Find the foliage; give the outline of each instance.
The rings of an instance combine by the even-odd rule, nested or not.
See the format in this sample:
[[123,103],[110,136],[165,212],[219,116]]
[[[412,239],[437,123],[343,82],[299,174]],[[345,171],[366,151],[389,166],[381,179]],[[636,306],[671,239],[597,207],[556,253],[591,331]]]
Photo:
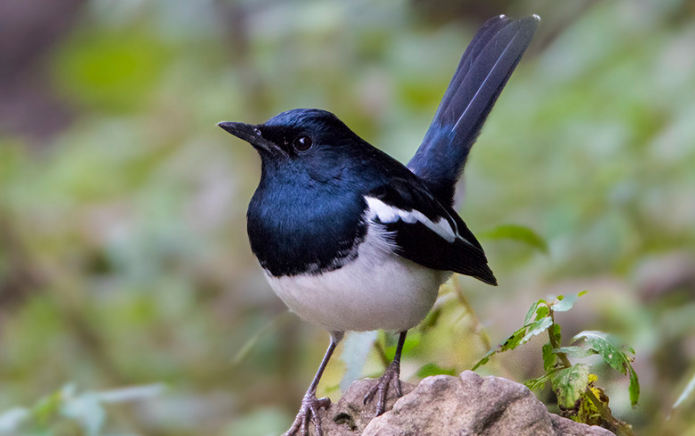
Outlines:
[[[333,111],[359,135],[402,161],[409,160],[422,138],[462,52],[479,24],[494,14],[543,16],[539,33],[495,107],[474,148],[456,196],[461,217],[482,243],[500,285],[494,289],[464,277],[448,283],[424,323],[410,334],[402,364],[404,379],[464,371],[512,330],[526,301],[572,289],[595,289],[596,296],[562,314],[553,306],[567,339],[585,329],[609,332],[633,346],[639,355],[640,408],[632,408],[627,376],[611,368],[584,339],[543,349],[546,360],[563,352],[573,363],[590,365],[589,385],[596,399],[610,394],[612,414],[634,425],[639,435],[693,435],[693,388],[693,271],[695,166],[695,71],[692,47],[695,11],[687,0],[587,2],[397,0],[340,2],[235,0],[214,2],[86,0],[53,0],[2,9],[3,46],[0,55],[0,411],[22,415],[70,381],[84,389],[74,395],[163,382],[169,388],[153,399],[126,406],[100,402],[106,412],[101,433],[171,436],[206,434],[214,436],[279,434],[288,425],[327,345],[328,334],[297,319],[269,289],[247,243],[244,214],[259,177],[258,155],[214,126],[219,120],[260,122],[293,107],[319,107]],[[378,375],[394,349],[394,336],[379,334],[370,353],[365,339],[353,355],[338,348],[318,390],[336,399],[347,367],[350,378]],[[494,356],[484,369],[514,380],[544,373],[541,361],[522,357],[526,348]],[[59,415],[46,424],[51,431],[81,429],[79,421]],[[585,401],[577,413],[584,422],[599,412]],[[519,343],[547,320],[516,336]],[[538,395],[552,406],[557,396]]]
[[480,235],[481,239],[508,239],[520,241],[534,247],[544,253],[548,254],[548,248],[544,239],[531,229],[525,226],[512,224],[498,226],[485,232]]
[[[584,358],[594,354],[599,355],[610,367],[623,374],[629,374],[630,382],[629,390],[631,403],[634,407],[639,399],[639,384],[637,376],[631,364],[632,360],[602,332],[586,331],[575,336],[571,344],[584,340],[585,347],[574,345],[562,347],[561,326],[555,323],[555,313],[569,311],[584,292],[569,297],[559,296],[551,301],[539,300],[532,305],[524,319],[524,326],[514,332],[503,344],[487,353],[473,368],[474,370],[487,363],[492,355],[514,349],[527,342],[533,336],[547,331],[549,341],[542,346],[542,357],[545,374],[525,382],[530,389],[542,389],[549,381],[556,396],[558,405],[565,416],[577,421],[593,425],[601,425],[621,434],[633,435],[631,426],[614,417],[608,406],[608,398],[601,389],[596,386],[597,376],[591,373],[590,365],[583,363],[572,363],[568,357]],[[629,350],[634,355],[634,350]]]
[[159,394],[163,390],[161,385],[140,386],[99,392],[83,392],[79,393],[74,385],[67,385],[61,389],[43,398],[29,408],[17,407],[7,411],[0,415],[0,435],[15,435],[20,434],[28,436],[71,434],[90,436],[97,436],[102,435],[106,417],[105,405],[137,401],[150,398]]

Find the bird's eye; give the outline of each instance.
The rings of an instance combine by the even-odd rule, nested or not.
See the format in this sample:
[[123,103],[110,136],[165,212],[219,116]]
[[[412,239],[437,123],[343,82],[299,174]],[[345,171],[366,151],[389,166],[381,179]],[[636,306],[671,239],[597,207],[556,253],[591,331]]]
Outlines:
[[312,145],[312,139],[307,136],[299,136],[301,137],[297,137],[294,141],[294,146],[296,150],[300,151],[304,151],[309,149]]

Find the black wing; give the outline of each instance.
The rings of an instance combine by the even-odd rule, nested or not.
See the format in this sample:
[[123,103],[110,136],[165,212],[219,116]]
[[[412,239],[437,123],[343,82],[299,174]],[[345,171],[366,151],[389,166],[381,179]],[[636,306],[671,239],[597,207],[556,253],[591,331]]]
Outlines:
[[394,246],[394,251],[400,256],[432,269],[451,271],[471,276],[491,285],[496,285],[497,281],[487,264],[487,260],[481,245],[460,217],[450,207],[442,205],[430,192],[404,179],[393,179],[389,184],[374,190],[365,196],[369,208],[368,218],[378,225],[383,227]]
[[452,204],[455,184],[460,176],[471,148],[479,134],[485,121],[496,101],[531,41],[540,20],[536,15],[515,21],[505,16],[498,16],[487,21],[479,30],[465,51],[422,144],[408,164],[409,168],[417,175],[426,181],[434,194],[443,201]]

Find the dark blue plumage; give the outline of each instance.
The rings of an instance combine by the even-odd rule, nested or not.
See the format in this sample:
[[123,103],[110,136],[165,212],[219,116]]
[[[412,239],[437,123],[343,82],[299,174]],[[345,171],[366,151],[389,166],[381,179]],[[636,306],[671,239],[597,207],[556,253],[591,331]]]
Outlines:
[[540,21],[536,15],[519,20],[513,20],[502,15],[488,20],[478,32],[465,51],[428,131],[421,145],[408,165],[412,171],[427,182],[434,193],[444,201],[452,202],[455,184],[460,176],[471,148],[480,133],[484,122],[505,85],[529,44]]
[[[252,249],[264,269],[274,277],[325,273],[339,268],[357,256],[357,249],[367,233],[367,223],[364,216],[367,209],[366,197],[374,197],[393,207],[408,212],[416,210],[434,222],[442,218],[461,231],[468,243],[461,241],[448,242],[419,222],[408,223],[401,220],[384,224],[386,231],[392,233],[396,254],[430,268],[467,274],[492,284],[496,282],[479,243],[451,207],[437,200],[425,183],[399,162],[365,142],[329,112],[313,109],[296,109],[281,114],[256,128],[262,138],[273,144],[268,147],[276,153],[261,152],[263,170],[260,184],[251,201],[248,212],[248,232]],[[296,150],[292,143],[293,139],[305,136],[311,138],[312,146],[306,151]]]
[[288,434],[307,434],[309,421],[313,419],[318,436],[322,434],[316,413],[329,400],[316,398],[316,387],[326,364],[345,330],[383,329],[401,331],[395,359],[366,397],[365,402],[378,395],[376,414],[383,414],[387,389],[392,383],[400,395],[400,355],[407,330],[420,323],[435,302],[439,286],[454,272],[472,276],[488,284],[497,285],[480,243],[453,209],[453,194],[470,150],[494,104],[530,42],[539,20],[536,16],[514,21],[501,15],[486,22],[466,49],[423,142],[407,167],[365,142],[330,112],[316,109],[297,109],[284,112],[260,125],[226,122],[219,126],[254,146],[261,156],[262,172],[260,183],[249,204],[247,228],[251,246],[274,290],[295,313],[331,331],[331,343],[318,372],[304,398],[298,415]]

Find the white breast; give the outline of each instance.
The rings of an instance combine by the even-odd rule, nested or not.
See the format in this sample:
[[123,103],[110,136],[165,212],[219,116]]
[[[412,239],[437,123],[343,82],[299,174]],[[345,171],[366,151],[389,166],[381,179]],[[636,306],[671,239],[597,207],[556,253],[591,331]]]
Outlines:
[[435,302],[439,287],[452,273],[433,270],[393,254],[392,248],[378,226],[370,223],[364,242],[358,246],[358,257],[353,261],[334,271],[313,275],[302,275],[276,278],[266,274],[270,285],[287,306],[301,317],[330,331],[366,331],[380,329],[402,331],[416,326],[427,314]]

